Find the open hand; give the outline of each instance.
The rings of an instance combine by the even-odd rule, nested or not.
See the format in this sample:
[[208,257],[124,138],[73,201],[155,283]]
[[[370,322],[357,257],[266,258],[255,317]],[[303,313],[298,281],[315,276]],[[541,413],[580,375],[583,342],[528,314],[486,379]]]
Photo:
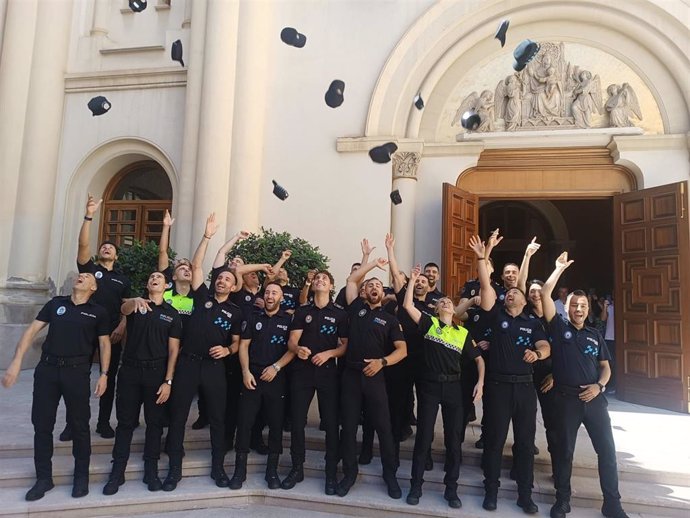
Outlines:
[[538,251],[541,245],[540,244],[536,242],[536,235],[532,240],[527,246],[526,251],[525,249],[525,254],[527,257],[531,257],[532,255]]
[[93,195],[89,193],[86,206],[86,215],[91,218],[97,211],[103,201],[102,198],[97,201]]
[[170,227],[174,224],[175,219],[171,217],[170,213],[166,208],[163,220],[163,225],[166,226]]
[[162,383],[157,392],[158,397],[156,401],[156,404],[160,405],[165,403],[169,399],[171,391],[171,386],[166,383]]

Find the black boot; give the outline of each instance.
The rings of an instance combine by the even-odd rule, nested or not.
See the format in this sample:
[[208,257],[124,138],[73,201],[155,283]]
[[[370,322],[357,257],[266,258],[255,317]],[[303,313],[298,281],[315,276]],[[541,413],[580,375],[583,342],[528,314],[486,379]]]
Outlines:
[[68,442],[72,441],[72,430],[69,424],[66,424],[65,427],[59,436],[59,440],[62,442]]
[[181,480],[182,474],[182,463],[181,459],[177,460],[170,459],[169,470],[168,474],[166,478],[163,483],[162,487],[163,491],[172,491],[176,489],[177,483]]
[[115,461],[114,460],[112,469],[109,478],[102,491],[104,495],[113,495],[117,493],[119,489],[119,487],[125,483],[125,475],[126,463]]
[[268,489],[277,489],[281,487],[281,482],[278,476],[277,470],[279,459],[279,454],[273,453],[269,453],[267,463],[265,475],[265,479],[268,484]]
[[25,497],[26,501],[35,501],[40,499],[44,496],[46,492],[54,488],[54,484],[52,478],[50,479],[38,479],[32,488],[26,493]]
[[571,508],[569,502],[569,501],[557,499],[555,503],[552,507],[550,511],[550,518],[566,518],[566,514],[571,512]]
[[230,481],[224,469],[223,464],[224,458],[213,458],[212,461],[212,467],[210,476],[215,482],[217,487],[228,487],[230,482]]
[[342,497],[346,496],[351,488],[352,488],[356,481],[357,476],[356,474],[352,475],[348,475],[346,474],[343,478],[338,484],[336,488],[336,492],[338,496]]
[[236,453],[235,467],[233,475],[229,482],[229,488],[234,490],[241,489],[244,481],[246,480],[247,468],[247,453]]
[[534,502],[529,494],[521,495],[518,497],[517,504],[527,514],[536,514],[538,511],[538,506]]
[[332,463],[327,462],[326,467],[325,494],[331,496],[336,494],[337,482],[336,474],[337,472],[337,466]]
[[448,503],[449,507],[457,509],[462,507],[462,503],[460,499],[457,494],[457,487],[447,486],[444,493],[444,498]]
[[482,506],[485,510],[489,511],[493,511],[497,509],[497,489],[485,489],[485,495]]
[[89,494],[89,483],[88,474],[86,475],[75,475],[73,483],[72,494],[72,498],[81,498]]
[[385,474],[384,472],[383,479],[386,484],[389,497],[396,499],[400,499],[402,495],[402,492],[397,480],[395,473],[391,473]]
[[153,492],[161,490],[163,485],[158,475],[158,460],[145,460],[145,469],[144,474],[143,481],[147,486],[149,491]]
[[96,432],[103,438],[109,439],[115,437],[115,432],[111,426],[109,422],[104,422],[102,423],[97,423]]
[[420,483],[413,482],[409,493],[406,500],[407,504],[412,505],[418,505],[420,499],[422,495],[422,487]]
[[281,488],[288,490],[293,488],[298,483],[304,480],[303,463],[293,463],[291,470],[281,484]]

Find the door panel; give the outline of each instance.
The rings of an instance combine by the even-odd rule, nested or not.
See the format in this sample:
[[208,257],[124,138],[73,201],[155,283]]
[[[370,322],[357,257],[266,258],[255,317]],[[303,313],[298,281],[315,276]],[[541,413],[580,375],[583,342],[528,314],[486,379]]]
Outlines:
[[453,298],[457,297],[464,283],[471,278],[475,268],[475,255],[469,247],[469,238],[478,233],[478,196],[446,183],[443,187],[443,199],[442,212],[443,216],[442,233],[442,262],[443,292]]
[[687,181],[623,194],[614,197],[615,320],[618,397],[627,401],[689,413],[690,343],[690,228],[686,209],[687,199]]

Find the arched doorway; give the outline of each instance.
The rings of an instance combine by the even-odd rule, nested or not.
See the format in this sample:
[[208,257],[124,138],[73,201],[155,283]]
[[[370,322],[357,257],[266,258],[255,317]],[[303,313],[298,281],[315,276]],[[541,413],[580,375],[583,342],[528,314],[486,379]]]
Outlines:
[[172,186],[163,168],[156,161],[148,160],[133,163],[125,167],[112,178],[104,193],[104,215],[100,231],[100,240],[110,240],[123,247],[131,246],[136,241],[159,241],[162,230],[162,222],[165,210],[172,208]]

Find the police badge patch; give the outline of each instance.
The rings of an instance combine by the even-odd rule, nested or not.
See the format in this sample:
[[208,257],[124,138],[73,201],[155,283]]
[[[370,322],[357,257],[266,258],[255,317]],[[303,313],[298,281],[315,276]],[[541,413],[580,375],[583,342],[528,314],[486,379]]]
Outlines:
[[262,329],[262,324],[261,322],[257,322],[255,326],[255,328],[258,332],[259,331]]
[[247,302],[251,301],[251,297],[250,295],[246,295],[245,297],[245,301]]
[[507,329],[509,327],[509,323],[507,321],[503,321],[501,324],[501,326],[503,329]]
[[567,340],[571,339],[573,335],[572,336],[572,332],[568,330],[564,334],[564,338]]
[[213,305],[212,301],[207,301],[204,306],[207,309],[209,309],[213,307]]
[[307,324],[312,322],[312,317],[311,315],[307,315],[305,318],[305,321]]
[[361,317],[363,317],[366,313],[367,312],[366,309],[361,309],[358,314]]
[[103,272],[99,271],[97,271],[94,275],[95,278],[97,279],[101,279],[103,276]]
[[61,306],[57,309],[56,313],[59,317],[60,316],[64,314],[65,314],[66,310],[67,309],[63,306]]

